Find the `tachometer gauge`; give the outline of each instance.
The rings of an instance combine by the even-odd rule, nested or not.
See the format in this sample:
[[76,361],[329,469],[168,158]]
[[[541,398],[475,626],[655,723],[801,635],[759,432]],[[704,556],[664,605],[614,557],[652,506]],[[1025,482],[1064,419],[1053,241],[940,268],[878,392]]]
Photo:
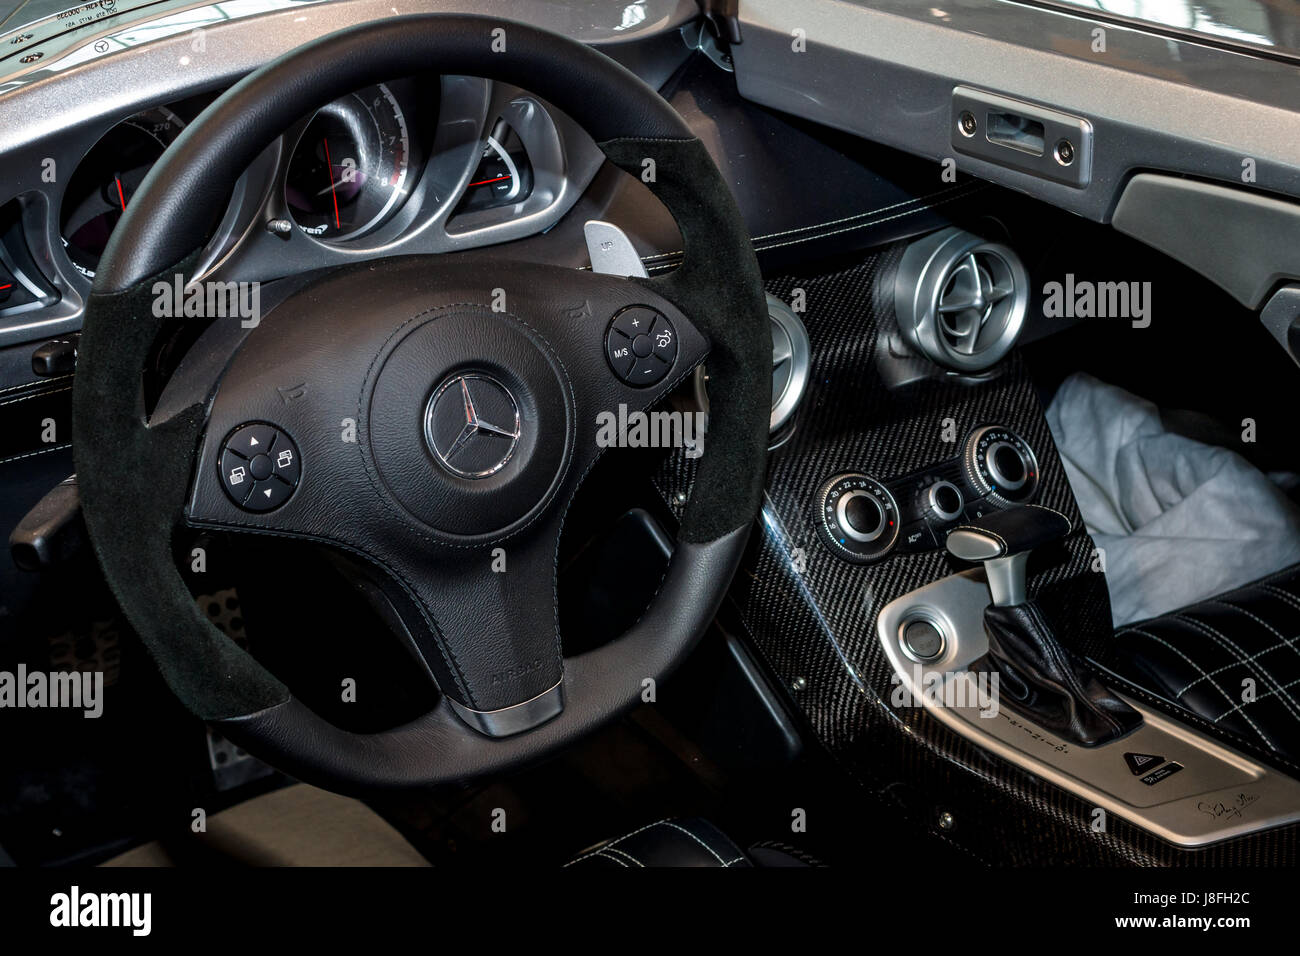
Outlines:
[[498,119],[484,144],[481,157],[456,211],[460,213],[495,208],[522,201],[530,196],[533,186],[533,171],[527,154],[518,136],[504,119]]
[[399,209],[406,192],[410,155],[410,146],[406,118],[389,88],[382,84],[356,92],[319,109],[301,135],[288,165],[284,194],[292,219],[304,233],[326,241],[337,241],[364,234],[382,224]]
[[112,232],[148,171],[185,126],[185,122],[169,109],[160,107],[137,114],[114,127],[89,151],[70,179],[61,208],[61,237],[69,257],[77,271],[91,279]]

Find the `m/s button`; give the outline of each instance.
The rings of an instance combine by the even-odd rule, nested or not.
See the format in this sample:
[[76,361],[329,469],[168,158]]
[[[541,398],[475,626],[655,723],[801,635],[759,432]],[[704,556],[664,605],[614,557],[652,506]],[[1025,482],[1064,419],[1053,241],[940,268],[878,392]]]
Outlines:
[[614,316],[606,333],[605,348],[610,367],[621,381],[634,386],[650,386],[662,380],[672,368],[678,351],[675,328],[668,319],[656,311],[644,306],[632,306],[624,309]]

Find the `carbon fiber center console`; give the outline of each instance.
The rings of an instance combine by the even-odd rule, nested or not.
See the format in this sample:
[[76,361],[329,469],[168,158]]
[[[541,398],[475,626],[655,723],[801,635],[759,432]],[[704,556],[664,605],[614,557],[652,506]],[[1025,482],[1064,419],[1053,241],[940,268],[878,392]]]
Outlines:
[[[958,504],[940,481],[956,488],[963,510],[1030,500],[1065,514],[1074,530],[1063,542],[1034,551],[1028,563],[1027,595],[1049,620],[1060,642],[1082,657],[1102,659],[1113,637],[1106,585],[1046,424],[1039,398],[1016,352],[980,376],[900,374],[917,361],[898,336],[892,287],[902,249],[891,246],[837,272],[792,274],[769,280],[767,291],[788,302],[803,301],[812,354],[810,384],[790,437],[771,454],[761,534],[757,534],[731,594],[749,636],[821,742],[859,781],[920,825],[978,856],[1004,863],[1168,863],[1183,859],[1175,844],[1112,813],[1097,827],[1098,800],[1079,795],[958,734],[906,692],[876,628],[890,602],[969,569],[939,547],[951,519],[932,512],[930,489],[945,516]],[[1293,827],[1223,841],[1196,852],[1203,863],[1284,862],[1294,855]],[[676,509],[693,476],[694,463],[682,456],[667,459],[656,479],[667,503]],[[847,520],[868,543],[834,535],[832,522]],[[946,653],[927,632],[916,640],[925,653]],[[873,538],[878,511],[885,528]],[[897,536],[887,527],[890,515],[899,525]],[[981,450],[971,471],[971,447]],[[839,504],[854,491],[857,504]],[[918,543],[906,538],[924,526]]]

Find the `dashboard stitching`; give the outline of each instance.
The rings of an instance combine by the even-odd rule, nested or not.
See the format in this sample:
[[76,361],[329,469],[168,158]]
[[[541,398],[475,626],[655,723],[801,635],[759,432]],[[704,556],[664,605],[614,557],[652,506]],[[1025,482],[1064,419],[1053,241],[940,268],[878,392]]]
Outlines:
[[11,462],[56,451],[72,448],[72,442],[62,444],[53,446],[35,451],[24,453],[6,458],[0,460],[0,464]]
[[[986,184],[977,183],[964,183],[921,196],[913,197],[902,201],[849,216],[814,224],[807,225],[753,237],[752,241],[756,243],[802,232],[806,232],[870,217],[895,209],[936,198],[955,191],[975,192]],[[663,253],[642,257],[643,263],[682,254],[682,249],[676,252]],[[939,203],[927,203],[923,208],[928,208]]]
[[[985,187],[981,184],[975,188],[934,202],[885,217],[872,219],[834,230],[812,234],[783,242],[759,246],[759,240],[755,240],[755,252],[764,252],[804,242],[809,242],[866,227],[898,219],[938,207],[971,194]],[[644,258],[643,261],[649,263],[651,259],[680,256],[684,254],[683,249],[673,253],[666,253]],[[649,264],[651,270],[661,270],[673,267],[673,263]],[[826,223],[819,226],[804,228],[818,228],[832,223]]]
[[783,242],[765,245],[757,251],[765,251],[815,239],[824,238],[867,226],[890,221],[940,206],[974,192],[985,187],[981,186],[922,206],[892,215],[813,235]]
[[0,402],[0,407],[8,405],[64,393],[73,390],[70,383],[66,387],[35,392],[33,394],[10,398]]
[[[33,381],[25,382],[15,385],[0,388],[0,395],[18,391],[24,389],[56,384],[70,380],[74,376],[71,373],[39,381]],[[36,394],[47,394],[43,391]]]

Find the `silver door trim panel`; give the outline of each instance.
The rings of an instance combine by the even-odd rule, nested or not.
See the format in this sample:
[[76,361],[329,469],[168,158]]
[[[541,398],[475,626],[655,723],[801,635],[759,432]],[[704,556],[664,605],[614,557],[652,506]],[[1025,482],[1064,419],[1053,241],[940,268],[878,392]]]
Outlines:
[[[952,157],[960,170],[1029,194],[1099,222],[1107,222],[1129,174],[1138,169],[1166,170],[1243,186],[1243,160],[1253,160],[1255,180],[1245,188],[1300,197],[1300,85],[1294,65],[1153,34],[1074,13],[998,0],[966,0],[961,5],[921,3],[916,0],[872,0],[871,5],[845,0],[747,0],[739,6],[743,42],[732,49],[738,89],[750,100],[937,161]],[[1094,130],[1091,182],[1081,189],[965,154],[954,155],[950,139],[954,91],[958,85],[1023,100],[1085,119]],[[1093,53],[1094,32],[1103,29],[1106,53]]]

